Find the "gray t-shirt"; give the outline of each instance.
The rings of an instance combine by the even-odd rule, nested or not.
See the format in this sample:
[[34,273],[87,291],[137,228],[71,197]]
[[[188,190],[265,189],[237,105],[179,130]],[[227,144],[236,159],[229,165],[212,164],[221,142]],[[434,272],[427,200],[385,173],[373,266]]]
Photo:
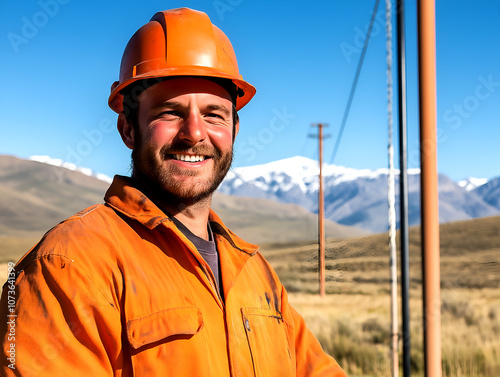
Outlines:
[[221,288],[222,284],[221,283],[219,262],[219,258],[215,242],[213,236],[212,230],[209,223],[207,224],[209,236],[209,240],[208,241],[195,235],[183,224],[178,220],[175,217],[171,216],[172,220],[183,234],[194,244],[198,251],[210,267],[214,275],[218,290],[222,297]]

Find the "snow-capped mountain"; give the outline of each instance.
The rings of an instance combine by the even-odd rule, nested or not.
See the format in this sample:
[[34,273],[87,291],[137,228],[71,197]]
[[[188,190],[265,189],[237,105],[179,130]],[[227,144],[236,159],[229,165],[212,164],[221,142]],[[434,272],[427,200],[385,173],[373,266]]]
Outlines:
[[485,202],[494,207],[500,210],[500,177],[497,177],[478,187],[474,191],[477,195],[481,197]]
[[[325,199],[325,211],[326,217],[340,224],[356,226],[375,232],[387,231],[387,221],[388,206],[387,201],[387,187],[388,169],[362,170],[333,165],[324,164],[323,168]],[[221,192],[226,194],[270,199],[286,203],[298,204],[312,212],[318,212],[317,198],[319,186],[318,181],[318,162],[302,157],[294,157],[256,166],[235,168],[231,170],[219,188]],[[486,201],[487,193],[473,189],[462,187],[444,175],[439,175],[440,210],[440,222],[447,222],[480,217],[499,215],[498,195],[490,194],[492,200]],[[408,171],[409,211],[410,225],[418,224],[420,220],[420,181],[418,168]],[[396,170],[396,193],[399,189],[399,172]],[[399,196],[397,196],[395,205],[399,206]],[[500,190],[500,179],[495,188]]]

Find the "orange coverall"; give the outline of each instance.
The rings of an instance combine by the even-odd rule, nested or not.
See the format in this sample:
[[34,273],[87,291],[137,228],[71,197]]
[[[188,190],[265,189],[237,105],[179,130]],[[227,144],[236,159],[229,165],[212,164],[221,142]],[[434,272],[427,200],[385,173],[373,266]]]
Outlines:
[[[211,211],[210,220],[220,258],[224,298],[219,297],[210,268],[193,245],[158,207],[133,186],[128,178],[116,176],[105,197],[105,204],[95,205],[69,218],[48,232],[37,245],[18,262],[14,269],[17,276],[4,285],[0,309],[0,334],[3,338],[2,375],[9,376],[194,376],[198,377],[253,376],[346,376],[334,359],[326,355],[297,312],[289,305],[286,292],[274,271],[257,250],[257,246],[247,243],[228,230],[215,213]],[[15,284],[15,293],[7,294]]]

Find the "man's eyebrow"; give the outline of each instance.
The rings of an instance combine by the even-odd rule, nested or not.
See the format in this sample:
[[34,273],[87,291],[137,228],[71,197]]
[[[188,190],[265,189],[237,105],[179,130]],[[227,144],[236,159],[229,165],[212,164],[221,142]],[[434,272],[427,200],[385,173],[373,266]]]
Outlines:
[[164,102],[159,103],[151,108],[154,109],[154,110],[164,108],[177,108],[182,105],[177,101],[166,101]]
[[227,116],[228,116],[232,113],[231,112],[226,106],[215,104],[210,104],[206,106],[207,109],[212,110],[216,110],[221,111]]

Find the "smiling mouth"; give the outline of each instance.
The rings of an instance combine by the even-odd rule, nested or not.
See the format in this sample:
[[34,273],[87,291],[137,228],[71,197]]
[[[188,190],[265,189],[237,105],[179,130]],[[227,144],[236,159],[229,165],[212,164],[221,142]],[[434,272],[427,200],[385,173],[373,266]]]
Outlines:
[[172,154],[168,156],[176,160],[186,162],[200,162],[205,160],[209,158],[208,156],[200,155],[177,154]]

